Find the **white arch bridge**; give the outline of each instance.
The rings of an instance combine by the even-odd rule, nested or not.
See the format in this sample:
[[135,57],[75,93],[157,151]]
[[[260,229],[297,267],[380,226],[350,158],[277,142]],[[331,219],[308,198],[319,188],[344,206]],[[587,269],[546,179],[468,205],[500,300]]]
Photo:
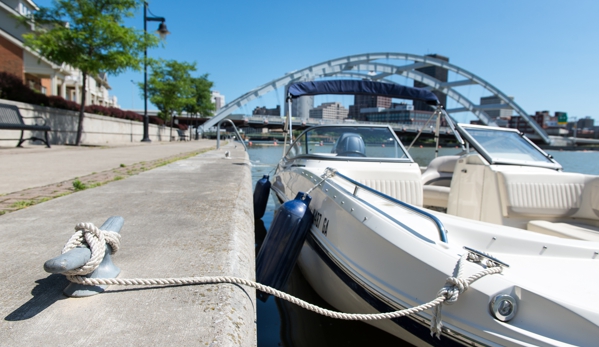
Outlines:
[[[480,119],[483,124],[496,125],[485,111],[509,108],[513,110],[526,121],[541,139],[546,143],[550,143],[550,138],[542,128],[518,105],[504,93],[480,77],[462,68],[448,62],[431,57],[405,53],[367,53],[338,58],[310,66],[287,74],[250,91],[230,102],[218,111],[216,115],[202,125],[205,130],[213,126],[239,108],[253,100],[292,83],[330,77],[349,77],[396,83],[388,79],[392,75],[403,76],[426,85],[427,89],[441,92],[457,102],[462,107],[447,110],[448,113],[470,111]],[[500,104],[482,105],[472,102],[455,88],[468,85],[478,85],[502,101]],[[459,76],[457,80],[450,82],[444,82],[417,70],[429,66],[434,66],[442,68],[454,73]]]

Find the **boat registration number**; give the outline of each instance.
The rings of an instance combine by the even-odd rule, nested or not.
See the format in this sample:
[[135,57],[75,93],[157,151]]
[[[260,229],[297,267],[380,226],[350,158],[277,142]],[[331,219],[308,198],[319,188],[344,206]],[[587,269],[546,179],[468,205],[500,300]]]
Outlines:
[[[313,217],[314,215],[313,222],[314,226],[321,231],[323,235],[327,236],[329,222],[328,218],[324,217],[323,216],[319,211],[315,210],[313,210]],[[321,226],[322,223],[322,228]]]

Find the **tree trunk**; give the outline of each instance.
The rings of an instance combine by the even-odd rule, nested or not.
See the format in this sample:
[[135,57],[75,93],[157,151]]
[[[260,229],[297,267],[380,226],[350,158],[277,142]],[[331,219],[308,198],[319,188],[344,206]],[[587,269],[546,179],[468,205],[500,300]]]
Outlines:
[[75,145],[80,146],[83,128],[84,112],[85,108],[86,94],[87,74],[86,72],[82,72],[83,81],[82,84],[82,93],[80,106],[79,117],[78,125],[77,130],[76,141]]
[[170,122],[170,137],[169,141],[172,141],[173,139],[173,123],[174,121],[173,116],[171,113]]

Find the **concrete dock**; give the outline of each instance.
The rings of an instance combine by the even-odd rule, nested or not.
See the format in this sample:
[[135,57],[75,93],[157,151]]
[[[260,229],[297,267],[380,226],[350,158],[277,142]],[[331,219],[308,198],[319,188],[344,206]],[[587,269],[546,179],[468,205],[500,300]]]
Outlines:
[[[256,312],[255,291],[251,288],[228,284],[141,287],[111,286],[102,294],[85,298],[68,298],[61,293],[68,283],[64,276],[46,273],[42,267],[45,261],[59,255],[63,246],[74,232],[75,225],[80,222],[91,222],[99,227],[109,216],[122,216],[125,221],[121,234],[121,249],[112,258],[121,271],[119,278],[148,278],[210,276],[235,276],[254,280],[254,233],[251,172],[249,159],[242,146],[230,144],[218,150],[213,150],[92,189],[81,191],[0,216],[0,316],[0,346],[31,346],[52,345],[75,346],[151,345],[206,346],[256,346]],[[215,146],[215,141],[195,141],[184,143],[163,146],[158,144],[98,149],[63,149],[67,154],[41,148],[0,151],[0,181],[4,192],[45,185],[117,166]],[[73,159],[81,157],[92,164],[76,174]],[[26,175],[45,177],[27,180]],[[231,159],[225,159],[225,151],[230,151]]]

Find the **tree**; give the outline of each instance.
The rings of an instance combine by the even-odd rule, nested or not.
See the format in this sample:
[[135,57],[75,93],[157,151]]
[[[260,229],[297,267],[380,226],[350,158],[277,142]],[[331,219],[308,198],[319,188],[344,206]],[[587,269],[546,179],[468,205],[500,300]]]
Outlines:
[[201,115],[205,117],[212,117],[215,110],[215,105],[211,101],[211,89],[214,83],[208,80],[208,74],[205,74],[197,78],[192,79],[193,96],[194,102],[186,107],[185,110],[188,114],[193,115]]
[[[158,116],[166,121],[170,120],[174,114],[180,114],[188,107],[194,103],[194,87],[193,78],[189,72],[196,71],[196,63],[179,62],[175,60],[150,60],[149,65],[151,72],[147,82],[147,93],[150,100],[159,110]],[[139,87],[143,90],[143,83],[139,83]]]
[[32,33],[24,35],[25,44],[39,52],[41,56],[58,63],[65,63],[82,71],[83,81],[76,141],[76,145],[80,145],[83,126],[87,76],[95,76],[102,72],[115,75],[124,71],[129,68],[139,70],[143,59],[142,52],[149,47],[156,46],[159,41],[155,36],[133,28],[124,27],[123,22],[124,18],[133,16],[133,11],[143,4],[137,0],[54,0],[52,8],[41,7],[39,11],[35,12],[32,18],[21,18],[22,22],[26,23],[32,19],[36,28]]

